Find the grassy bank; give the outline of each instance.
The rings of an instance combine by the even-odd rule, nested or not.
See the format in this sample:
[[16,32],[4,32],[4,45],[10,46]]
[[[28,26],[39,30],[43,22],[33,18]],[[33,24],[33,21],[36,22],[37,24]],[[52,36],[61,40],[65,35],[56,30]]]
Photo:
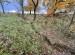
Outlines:
[[[41,36],[36,33],[35,32],[32,28],[30,22],[32,22],[33,18],[33,15],[27,15],[25,20],[22,19],[22,18],[15,15],[9,16],[11,15],[4,15],[0,16],[0,54],[3,55],[26,55],[24,54],[29,55],[42,55],[46,54],[50,55],[54,50],[51,46],[47,45],[47,44],[42,36]],[[39,33],[43,31],[45,31],[45,29],[49,29],[58,33],[58,34],[63,36],[66,37],[70,34],[69,33],[68,31],[71,29],[68,29],[68,26],[70,22],[70,18],[69,20],[68,17],[63,17],[62,19],[62,16],[54,17],[50,17],[46,18],[40,15],[37,15],[37,17],[35,21],[34,20],[33,24],[35,28]],[[73,33],[75,32],[71,30]],[[74,34],[71,35],[71,36],[73,35],[74,38]],[[74,26],[73,24],[72,26]],[[73,28],[74,30],[74,27]]]

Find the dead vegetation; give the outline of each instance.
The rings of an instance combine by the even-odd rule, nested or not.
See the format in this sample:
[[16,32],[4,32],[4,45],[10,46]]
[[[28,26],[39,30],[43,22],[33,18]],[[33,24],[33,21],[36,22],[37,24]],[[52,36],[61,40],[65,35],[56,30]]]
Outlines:
[[[29,15],[28,14],[27,19],[24,20],[19,17],[20,18],[16,17],[16,19],[14,19],[15,17],[10,19],[10,18],[3,19],[6,17],[4,17],[0,20],[3,25],[2,25],[0,29],[0,34],[1,32],[0,36],[3,36],[0,38],[0,42],[3,44],[0,44],[2,52],[0,54],[3,52],[3,54],[5,50],[6,53],[9,53],[17,55],[26,55],[24,54],[31,55],[75,55],[75,33],[74,35],[75,31],[74,32],[75,28],[74,26],[75,22],[75,19],[74,19],[72,24],[69,28],[69,25],[71,21],[72,16],[71,14],[69,18],[69,16],[65,16],[64,14],[64,16],[60,15],[52,17],[43,17],[42,15],[38,15],[37,14],[36,19],[33,23],[33,17],[35,16],[31,15]],[[9,35],[7,34],[10,33]],[[8,52],[7,50],[8,48]],[[10,24],[11,23],[13,24]]]

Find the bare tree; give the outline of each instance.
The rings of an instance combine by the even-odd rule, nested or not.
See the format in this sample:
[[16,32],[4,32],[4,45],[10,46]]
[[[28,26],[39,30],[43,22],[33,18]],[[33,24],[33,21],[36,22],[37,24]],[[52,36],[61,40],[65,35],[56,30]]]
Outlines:
[[33,22],[36,18],[36,10],[38,6],[39,0],[36,0],[36,2],[33,0],[32,0],[34,7],[34,18]]
[[0,4],[2,8],[3,14],[5,14],[4,7],[4,3],[11,3],[7,0],[0,0]]
[[16,0],[19,5],[20,5],[22,13],[22,17],[24,20],[24,7],[23,9],[24,5],[23,7],[24,0]]

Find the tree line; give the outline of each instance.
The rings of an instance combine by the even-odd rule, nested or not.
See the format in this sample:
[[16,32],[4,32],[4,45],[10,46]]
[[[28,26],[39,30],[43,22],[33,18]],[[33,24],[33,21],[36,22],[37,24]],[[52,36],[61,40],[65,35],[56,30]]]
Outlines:
[[[22,14],[22,18],[24,18],[24,10],[30,11],[30,15],[32,10],[33,12],[34,10],[34,21],[36,17],[36,11],[40,9],[38,5],[41,4],[47,8],[49,8],[47,10],[47,14],[44,14],[44,16],[53,16],[54,15],[56,10],[58,10],[67,9],[65,10],[67,13],[68,10],[73,8],[75,5],[75,0],[27,0],[28,4],[27,6],[24,6],[24,1],[26,0],[14,0],[18,2],[16,3],[20,4],[19,5],[21,9]],[[2,8],[4,14],[5,14],[4,5],[5,3],[9,4],[12,3],[8,0],[0,0],[0,5]],[[70,7],[71,7],[71,8],[70,9]],[[12,1],[13,1],[13,0],[12,0]]]

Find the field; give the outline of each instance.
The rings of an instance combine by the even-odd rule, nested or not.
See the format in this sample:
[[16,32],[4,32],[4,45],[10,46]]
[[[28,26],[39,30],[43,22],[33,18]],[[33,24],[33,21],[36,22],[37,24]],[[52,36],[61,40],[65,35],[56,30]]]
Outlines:
[[25,19],[20,18],[22,17],[18,17],[18,16],[13,14],[11,15],[7,14],[9,15],[4,14],[6,15],[0,15],[0,55],[65,55],[63,54],[68,55],[70,55],[75,54],[75,43],[74,45],[75,41],[75,18],[73,24],[70,26],[69,26],[71,21],[72,15],[69,16],[71,17],[67,16],[57,15],[53,17],[45,17],[41,15],[37,15],[36,19],[33,23],[33,15],[25,15]]

